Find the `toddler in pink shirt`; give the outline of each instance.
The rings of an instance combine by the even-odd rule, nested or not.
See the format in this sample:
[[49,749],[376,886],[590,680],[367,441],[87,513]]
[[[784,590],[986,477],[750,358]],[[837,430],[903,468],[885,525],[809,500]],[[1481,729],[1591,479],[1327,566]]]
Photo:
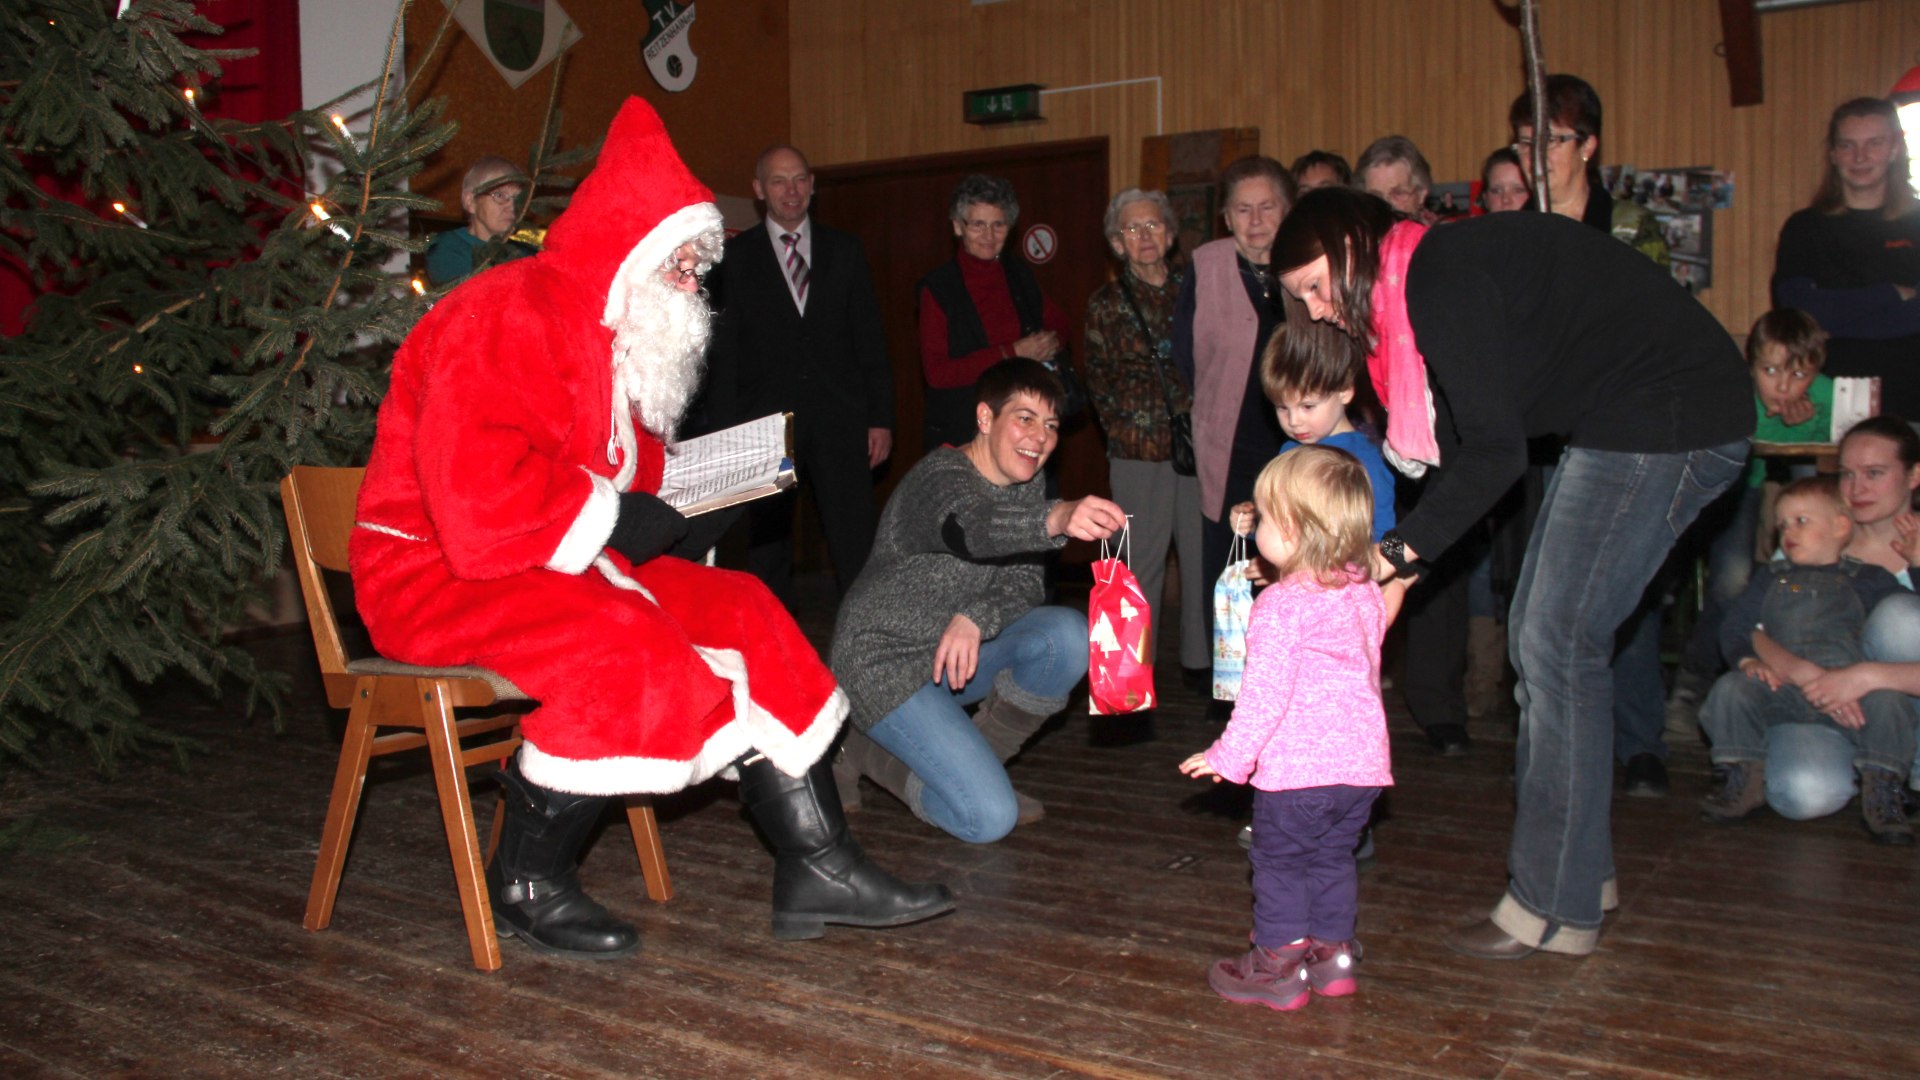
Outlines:
[[1380,690],[1380,647],[1403,590],[1384,593],[1369,577],[1373,496],[1366,468],[1347,451],[1309,444],[1278,457],[1263,470],[1255,484],[1256,546],[1277,579],[1256,598],[1247,634],[1248,650],[1243,686],[1228,727],[1211,747],[1181,763],[1182,773],[1255,786],[1253,841],[1254,932],[1252,950],[1214,964],[1208,982],[1225,999],[1284,1010],[1303,1007],[1311,992],[1340,997],[1354,992],[1352,943],[1357,907],[1357,875],[1353,850],[1381,788],[1391,784],[1389,745]]

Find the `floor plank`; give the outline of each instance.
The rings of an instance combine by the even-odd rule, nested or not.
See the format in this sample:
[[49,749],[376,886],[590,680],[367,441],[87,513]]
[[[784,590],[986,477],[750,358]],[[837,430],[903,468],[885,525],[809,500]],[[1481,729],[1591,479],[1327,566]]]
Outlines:
[[[954,916],[886,933],[832,930],[819,942],[776,943],[767,931],[771,860],[723,783],[664,799],[659,805],[677,896],[665,906],[648,902],[624,824],[611,814],[582,870],[593,893],[643,930],[641,953],[609,964],[556,961],[507,940],[500,973],[471,970],[430,774],[423,762],[381,761],[370,781],[331,928],[310,933],[299,925],[342,725],[319,701],[308,642],[295,635],[252,643],[262,661],[292,674],[297,694],[284,732],[175,690],[157,691],[152,707],[209,745],[184,773],[162,763],[135,763],[111,781],[76,767],[0,780],[5,821],[33,820],[33,841],[0,856],[0,880],[14,917],[0,947],[0,1073],[9,1076],[538,1076],[1230,1077],[1278,1075],[1405,1078],[1919,1076],[1920,872],[1913,853],[1869,845],[1851,810],[1822,821],[1709,828],[1694,817],[1709,769],[1699,746],[1676,749],[1672,798],[1616,801],[1613,825],[1622,898],[1594,956],[1479,965],[1445,951],[1439,934],[1486,911],[1499,896],[1511,810],[1511,721],[1477,722],[1469,758],[1436,758],[1392,701],[1396,783],[1377,834],[1379,866],[1361,878],[1361,993],[1285,1015],[1222,1003],[1204,985],[1207,965],[1244,947],[1251,905],[1236,800],[1178,775],[1175,764],[1218,734],[1198,699],[1162,678],[1162,706],[1149,723],[1088,717],[1081,700],[1012,763],[1015,784],[1047,803],[1048,818],[990,846],[947,840],[870,786],[853,823],[866,849],[902,876],[949,882],[962,902]],[[814,580],[803,625],[819,641],[830,614]],[[475,782],[484,825],[492,788]]]

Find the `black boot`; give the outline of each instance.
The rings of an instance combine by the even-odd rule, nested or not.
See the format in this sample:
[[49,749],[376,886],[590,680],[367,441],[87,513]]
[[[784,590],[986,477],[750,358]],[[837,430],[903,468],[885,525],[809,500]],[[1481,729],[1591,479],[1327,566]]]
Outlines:
[[568,794],[536,786],[519,773],[516,759],[501,770],[506,818],[498,853],[486,871],[496,931],[520,938],[539,952],[598,959],[628,955],[638,946],[636,928],[611,916],[602,906],[587,896],[578,881],[577,855],[606,805],[606,797]]
[[891,927],[920,921],[953,910],[953,897],[943,884],[903,884],[867,859],[848,831],[829,761],[823,757],[800,778],[788,777],[763,756],[752,755],[753,761],[738,764],[741,800],[776,851],[773,903],[773,933],[778,940],[819,938],[826,923],[864,927]]

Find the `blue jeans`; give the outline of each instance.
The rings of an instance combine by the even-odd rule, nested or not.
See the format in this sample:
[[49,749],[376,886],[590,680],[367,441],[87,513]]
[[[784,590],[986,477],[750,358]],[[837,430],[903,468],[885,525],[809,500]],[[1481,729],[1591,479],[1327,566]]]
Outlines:
[[1558,932],[1575,931],[1558,944],[1562,951],[1590,951],[1602,918],[1602,885],[1613,876],[1610,830],[1614,681],[1610,667],[1617,629],[1635,608],[1670,548],[1703,508],[1740,476],[1749,448],[1745,440],[1690,452],[1640,454],[1569,448],[1561,457],[1528,545],[1509,621],[1511,659],[1519,680],[1520,726],[1516,752],[1517,808],[1509,858],[1509,898],[1532,919],[1501,918],[1512,907],[1504,903],[1494,918],[1507,932],[1533,946]]
[[[1855,792],[1856,746],[1846,735],[1824,724],[1782,725],[1769,732],[1766,755],[1768,804],[1780,815],[1797,820],[1816,819],[1844,808]],[[1869,614],[1860,636],[1862,649],[1868,660],[1890,663],[1920,663],[1920,596],[1902,592],[1883,599]],[[1920,781],[1920,757],[1908,782]]]
[[931,680],[866,732],[873,741],[902,761],[920,784],[914,810],[932,824],[965,841],[988,844],[1005,836],[1016,825],[1017,805],[1005,769],[964,708],[983,700],[999,679],[1007,678],[1024,700],[1054,702],[1055,711],[1085,675],[1088,661],[1087,620],[1083,613],[1063,607],[1039,606],[1008,625],[996,636],[981,643],[976,674],[958,691]]

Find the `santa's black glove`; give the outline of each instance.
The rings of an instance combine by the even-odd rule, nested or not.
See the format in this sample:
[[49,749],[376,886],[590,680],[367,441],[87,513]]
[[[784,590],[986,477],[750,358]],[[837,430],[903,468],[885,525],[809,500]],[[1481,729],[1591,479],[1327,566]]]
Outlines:
[[634,491],[621,494],[618,516],[606,546],[626,557],[633,565],[638,566],[664,553],[686,536],[689,526],[688,520],[676,510],[650,493]]

